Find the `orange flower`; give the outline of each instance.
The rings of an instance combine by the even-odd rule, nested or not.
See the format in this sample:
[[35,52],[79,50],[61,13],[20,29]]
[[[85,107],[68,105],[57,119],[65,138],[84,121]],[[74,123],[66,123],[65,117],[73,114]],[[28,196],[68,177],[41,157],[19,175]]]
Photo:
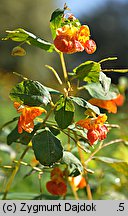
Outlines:
[[90,145],[93,145],[98,139],[101,140],[105,139],[107,135],[108,130],[106,126],[104,124],[107,119],[107,118],[106,114],[100,114],[98,117],[85,119],[84,120],[80,120],[76,123],[76,127],[77,125],[82,127],[88,130],[87,133],[87,138],[89,141]]
[[88,39],[84,45],[85,51],[89,54],[93,54],[96,50],[96,45],[95,41],[90,39],[89,41]]
[[56,167],[51,171],[51,180],[46,183],[46,187],[48,191],[49,192],[54,195],[65,195],[67,191],[67,186],[64,179],[64,175],[63,171],[60,170],[60,168]]
[[93,40],[89,40],[90,38],[90,31],[88,26],[87,25],[83,25],[80,27],[73,26],[72,24],[67,24],[62,27],[57,29],[56,33],[56,37],[54,41],[54,44],[57,49],[64,53],[72,54],[73,53],[77,52],[81,52],[85,49],[86,52],[90,54],[92,54],[96,49],[96,45],[94,41]]
[[87,184],[85,178],[81,175],[79,175],[75,177],[68,177],[69,180],[75,191],[79,190],[77,189],[81,189],[85,187],[86,187]]
[[67,190],[67,187],[65,183],[63,182],[56,183],[58,182],[52,180],[50,180],[52,181],[48,181],[46,184],[46,187],[49,193],[51,193],[53,195],[61,195],[61,196],[66,194]]
[[93,118],[89,118],[82,120],[80,120],[75,124],[78,125],[88,130],[90,129],[94,130],[92,129],[97,129],[97,128],[99,124],[102,125],[104,124],[107,119],[107,118],[106,114],[101,114],[97,117]]
[[104,109],[108,110],[109,113],[117,113],[117,106],[122,106],[124,102],[124,96],[120,94],[117,96],[117,98],[110,100],[103,100],[95,98],[90,99],[89,102],[90,103],[93,105],[95,105]]
[[38,116],[40,116],[44,111],[46,114],[46,110],[40,107],[32,107],[21,105],[20,103],[16,102],[14,102],[14,106],[17,110],[18,113],[22,113],[19,118],[18,123],[18,132],[20,133],[24,132],[22,131],[24,130],[29,133],[31,133],[33,131],[34,125],[34,119]]
[[84,48],[81,44],[77,39],[77,35],[78,29],[76,27],[72,26],[72,28],[70,25],[66,25],[61,28],[57,29],[57,31],[56,35],[57,35],[54,41],[54,46],[55,44],[56,48],[62,52],[70,54],[72,53],[79,52],[84,50]]
[[78,33],[78,40],[84,47],[84,43],[85,44],[88,39],[89,41],[90,35],[90,30],[88,26],[86,25],[82,25],[79,30]]

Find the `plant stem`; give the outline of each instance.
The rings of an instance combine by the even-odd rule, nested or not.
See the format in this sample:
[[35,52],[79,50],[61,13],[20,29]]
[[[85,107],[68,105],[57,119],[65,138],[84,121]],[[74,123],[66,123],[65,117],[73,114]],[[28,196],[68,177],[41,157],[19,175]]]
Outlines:
[[75,198],[75,200],[79,200],[79,198],[77,192],[74,187],[71,181],[69,180],[68,180],[70,184],[73,194]]
[[86,188],[87,196],[88,200],[92,200],[92,195],[90,186],[88,182],[88,178],[86,173],[85,180],[86,178],[86,184],[87,182]]
[[87,163],[90,162],[95,154],[97,153],[102,149],[110,145],[121,142],[125,142],[124,141],[123,139],[115,139],[117,140],[113,140],[105,144],[101,145],[99,145],[99,147],[89,156],[90,157],[86,160],[85,165],[89,164]]
[[65,63],[64,56],[62,52],[58,53],[60,54],[60,57],[63,71],[64,78],[66,83],[68,82],[68,76]]
[[[74,134],[78,148],[79,156],[80,156],[80,160],[84,168],[85,164],[84,160],[85,162],[84,157],[83,151],[85,150],[82,149],[78,139],[77,133],[74,131]],[[86,184],[87,182],[86,188],[88,200],[92,200],[92,195],[90,186],[88,182],[87,174],[85,174]]]
[[28,150],[29,150],[30,146],[27,146],[27,147],[22,154],[19,160],[18,161],[18,162],[15,167],[8,181],[5,189],[4,194],[2,199],[5,200],[6,200],[8,192],[9,192],[11,186],[15,176],[17,173],[20,167],[22,159],[23,159]]
[[48,65],[44,65],[51,70],[55,76],[61,86],[63,84],[61,79],[58,74],[54,68]]

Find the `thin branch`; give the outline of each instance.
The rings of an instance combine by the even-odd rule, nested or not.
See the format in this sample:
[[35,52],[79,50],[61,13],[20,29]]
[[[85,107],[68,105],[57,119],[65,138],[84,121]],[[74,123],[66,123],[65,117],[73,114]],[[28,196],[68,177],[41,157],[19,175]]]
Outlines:
[[22,160],[27,152],[30,148],[30,146],[27,146],[27,147],[22,154],[19,160],[18,161],[18,162],[13,171],[8,181],[5,189],[4,194],[2,199],[5,200],[6,200],[8,192],[9,192],[10,188],[15,177],[20,167],[21,163]]
[[115,139],[117,140],[113,140],[103,145],[99,145],[99,146],[89,157],[85,162],[85,165],[89,164],[87,163],[90,162],[92,160],[93,156],[97,153],[102,149],[110,145],[122,142],[124,142],[124,140],[122,139]]
[[46,67],[52,71],[60,85],[62,85],[63,84],[61,79],[58,74],[54,68],[48,65],[45,65]]

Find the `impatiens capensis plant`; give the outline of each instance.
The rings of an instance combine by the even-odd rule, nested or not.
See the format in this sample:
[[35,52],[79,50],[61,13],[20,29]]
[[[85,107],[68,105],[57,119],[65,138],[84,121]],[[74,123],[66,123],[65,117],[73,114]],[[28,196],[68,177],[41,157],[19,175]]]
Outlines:
[[[44,85],[38,81],[32,80],[21,76],[23,80],[12,88],[10,92],[10,98],[19,117],[14,117],[14,119],[3,126],[4,127],[16,121],[16,126],[7,136],[7,144],[10,145],[15,143],[19,143],[26,146],[26,147],[18,161],[14,161],[11,174],[8,178],[3,193],[3,199],[7,199],[8,195],[11,190],[13,181],[21,165],[28,166],[22,162],[27,152],[33,151],[33,161],[28,164],[34,172],[41,174],[42,182],[45,186],[45,193],[51,196],[52,198],[57,197],[65,199],[71,191],[75,199],[79,199],[78,191],[83,190],[85,194],[83,199],[93,199],[93,193],[90,184],[89,176],[94,174],[95,170],[90,170],[89,163],[94,160],[95,156],[99,151],[107,146],[126,142],[121,137],[107,142],[106,138],[108,137],[114,124],[109,124],[109,120],[108,113],[112,113],[116,115],[118,106],[122,106],[125,99],[125,92],[120,92],[118,88],[111,83],[111,79],[107,76],[107,72],[120,72],[124,73],[128,71],[127,69],[102,69],[102,63],[106,61],[116,60],[116,57],[107,58],[97,62],[90,60],[82,63],[76,67],[69,73],[64,60],[64,55],[70,55],[79,52],[85,52],[85,60],[88,53],[91,59],[91,54],[95,53],[97,45],[91,36],[91,30],[87,24],[82,25],[78,19],[74,15],[70,13],[69,9],[65,4],[63,9],[57,9],[51,14],[50,24],[52,39],[52,43],[46,41],[25,30],[20,28],[13,30],[7,30],[7,36],[2,40],[11,40],[21,43],[13,49],[11,55],[16,56],[24,56],[26,52],[23,47],[25,43],[31,46],[33,45],[49,53],[56,52],[61,61],[63,74],[63,79],[52,66],[46,65],[54,74],[56,79],[56,89]],[[91,96],[89,100],[81,96],[81,90],[85,91]],[[109,163],[120,164],[124,161],[119,161],[112,158]],[[81,115],[78,115],[78,108],[82,107]],[[45,174],[47,174],[47,181],[45,181]],[[104,160],[100,156],[99,160]],[[128,164],[126,165],[128,169]]]

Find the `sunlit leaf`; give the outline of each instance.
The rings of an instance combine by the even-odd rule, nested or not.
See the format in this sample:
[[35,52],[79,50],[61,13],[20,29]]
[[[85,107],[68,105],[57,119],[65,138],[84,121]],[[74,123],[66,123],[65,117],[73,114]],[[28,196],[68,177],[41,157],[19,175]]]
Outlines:
[[38,106],[42,104],[46,105],[50,102],[51,98],[49,91],[48,92],[47,88],[37,81],[27,80],[25,80],[13,87],[10,93],[10,97],[12,101],[15,101],[24,103],[25,105],[32,106]]
[[101,69],[100,64],[96,62],[92,61],[87,61],[81,64],[72,71],[75,73],[74,77],[80,79],[78,80],[83,80],[89,83],[94,82],[99,82],[99,77]]
[[83,167],[79,159],[76,157],[70,152],[64,151],[63,154],[62,163],[64,163],[68,165],[68,168],[69,176],[75,176],[73,177],[80,175],[82,173],[83,169]]
[[54,40],[56,36],[56,32],[57,28],[59,28],[60,27],[62,22],[62,18],[64,14],[64,9],[61,9],[59,8],[57,9],[52,13],[50,21],[50,26],[53,38]]
[[100,72],[99,80],[103,88],[105,95],[109,92],[111,82],[111,78],[107,77],[103,72]]
[[74,114],[74,105],[71,99],[69,98],[64,98],[63,95],[57,103],[57,105],[55,113],[55,119],[59,127],[63,129],[67,128],[72,122]]
[[60,140],[55,137],[48,128],[45,129],[41,131],[43,132],[38,133],[34,136],[32,140],[32,144],[35,156],[38,161],[43,165],[48,166],[52,165],[57,162],[62,158],[63,154],[63,148],[61,144]]
[[100,111],[98,107],[94,106],[82,98],[78,97],[72,97],[74,96],[70,97],[76,104],[87,109],[90,109],[94,112],[99,115],[100,113]]
[[33,45],[49,52],[53,52],[54,50],[54,45],[40,38],[29,32],[24,30],[25,29],[19,28],[18,29],[11,31],[5,31],[9,34],[4,38],[3,39],[3,40],[7,40],[10,39],[17,42],[25,42],[30,45]]
[[88,83],[85,87],[86,91],[87,89],[89,93],[93,98],[97,98],[103,100],[110,100],[116,98],[119,93],[118,89],[113,85],[111,85],[109,90],[107,94],[105,92],[103,88],[100,83],[90,83],[89,85]]

